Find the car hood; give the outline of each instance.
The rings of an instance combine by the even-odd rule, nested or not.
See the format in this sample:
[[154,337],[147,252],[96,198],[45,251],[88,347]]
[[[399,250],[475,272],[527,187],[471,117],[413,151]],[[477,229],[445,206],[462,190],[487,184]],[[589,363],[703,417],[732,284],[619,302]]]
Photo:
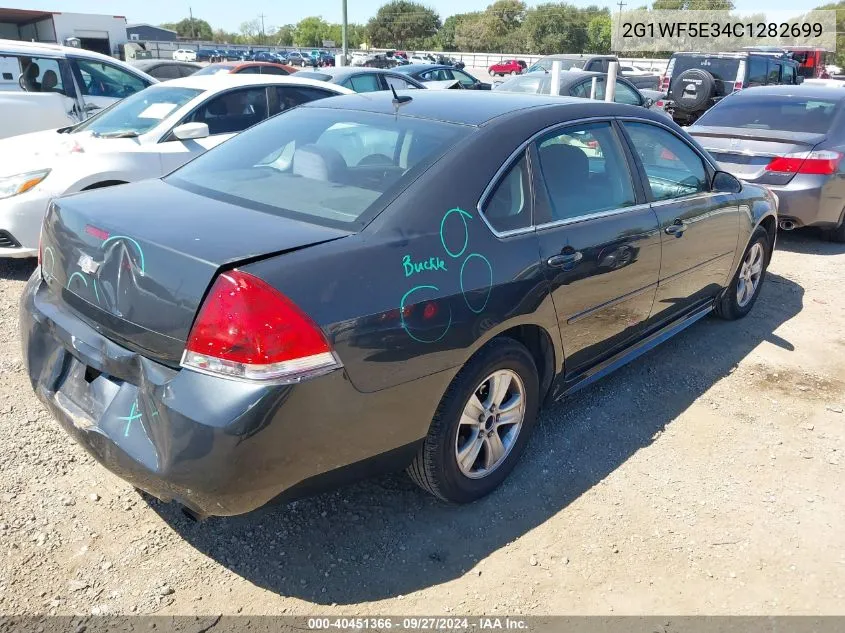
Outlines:
[[98,138],[87,132],[68,134],[59,133],[55,130],[48,130],[13,137],[0,140],[0,177],[8,176],[48,168],[52,168],[65,159],[74,156],[83,156],[87,153],[112,153],[131,150],[139,145],[139,138],[112,138],[106,139]]

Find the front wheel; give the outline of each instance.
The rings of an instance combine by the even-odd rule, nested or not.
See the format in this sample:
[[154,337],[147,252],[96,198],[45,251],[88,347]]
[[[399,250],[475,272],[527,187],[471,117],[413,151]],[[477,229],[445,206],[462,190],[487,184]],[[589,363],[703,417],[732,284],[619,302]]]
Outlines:
[[728,320],[740,319],[749,313],[758,297],[763,283],[770,256],[770,240],[767,232],[763,227],[758,227],[753,234],[744,254],[738,270],[730,284],[716,304],[716,311],[719,316]]
[[512,339],[502,338],[493,341],[479,351],[458,373],[447,390],[436,412],[427,436],[408,471],[415,483],[442,500],[455,503],[469,503],[487,495],[502,483],[517,463],[536,422],[539,408],[539,380],[534,360],[525,347]]
[[517,71],[514,70],[510,72],[510,75],[513,76],[517,75]]

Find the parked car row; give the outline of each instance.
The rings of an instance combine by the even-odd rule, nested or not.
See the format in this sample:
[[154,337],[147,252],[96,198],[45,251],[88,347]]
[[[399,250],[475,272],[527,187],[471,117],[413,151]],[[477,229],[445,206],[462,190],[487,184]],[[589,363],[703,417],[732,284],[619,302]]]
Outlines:
[[409,64],[390,69],[351,67],[300,70],[288,77],[238,71],[239,62],[211,65],[212,72],[153,84],[83,122],[0,142],[0,206],[0,256],[38,255],[40,264],[26,285],[19,315],[24,361],[34,391],[66,431],[112,472],[165,501],[176,501],[197,517],[245,513],[280,497],[404,467],[418,485],[446,502],[469,503],[495,490],[518,464],[542,407],[604,376],[711,313],[731,321],[748,315],[760,295],[779,226],[818,224],[845,240],[840,187],[844,90],[820,86],[762,86],[728,94],[685,131],[626,77],[617,77],[616,103],[602,101],[606,73],[574,70],[562,74],[560,95],[552,95],[549,73],[542,69],[512,77],[495,89],[449,64]]

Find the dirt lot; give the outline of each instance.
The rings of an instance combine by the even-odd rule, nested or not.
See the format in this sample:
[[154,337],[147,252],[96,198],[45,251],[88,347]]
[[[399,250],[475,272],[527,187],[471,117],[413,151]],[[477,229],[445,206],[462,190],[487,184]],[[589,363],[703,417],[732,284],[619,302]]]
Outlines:
[[0,613],[330,614],[635,614],[668,613],[753,614],[842,614],[845,603],[845,496],[843,492],[845,400],[845,247],[802,234],[782,237],[761,297],[750,317],[732,324],[708,318],[608,379],[545,412],[525,458],[507,484],[491,497],[466,508],[445,507],[417,490],[402,474],[362,483],[337,492],[236,518],[193,524],[173,508],[145,498],[100,467],[61,432],[32,395],[22,369],[17,330],[17,300],[32,265],[0,262]]

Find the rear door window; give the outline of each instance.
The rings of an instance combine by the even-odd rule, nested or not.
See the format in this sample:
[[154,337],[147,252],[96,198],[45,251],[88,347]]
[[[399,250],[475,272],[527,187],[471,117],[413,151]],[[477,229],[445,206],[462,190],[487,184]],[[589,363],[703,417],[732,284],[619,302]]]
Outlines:
[[278,86],[274,88],[270,88],[270,116],[273,116],[281,112],[311,101],[336,95],[330,91],[311,87],[289,86]]
[[264,66],[260,68],[261,74],[280,75],[289,75],[290,73],[285,69],[278,66]]
[[260,67],[253,65],[251,66],[246,66],[239,69],[236,74],[260,74]]
[[770,84],[781,84],[781,63],[769,60],[768,65],[768,77],[767,82]]
[[182,76],[178,65],[174,64],[164,64],[157,67],[151,72],[149,74],[162,81],[179,78]]
[[0,85],[4,89],[11,89],[17,91],[24,90],[28,92],[52,92],[73,96],[72,88],[69,95],[66,91],[64,77],[62,71],[63,61],[51,58],[20,56],[0,56],[0,71],[2,78]]
[[767,82],[768,68],[767,63],[765,59],[757,57],[749,57],[748,85],[751,86],[763,85]]
[[537,145],[540,169],[552,207],[551,222],[634,205],[636,201],[630,171],[617,135],[608,121],[573,126],[552,133],[541,139]]

